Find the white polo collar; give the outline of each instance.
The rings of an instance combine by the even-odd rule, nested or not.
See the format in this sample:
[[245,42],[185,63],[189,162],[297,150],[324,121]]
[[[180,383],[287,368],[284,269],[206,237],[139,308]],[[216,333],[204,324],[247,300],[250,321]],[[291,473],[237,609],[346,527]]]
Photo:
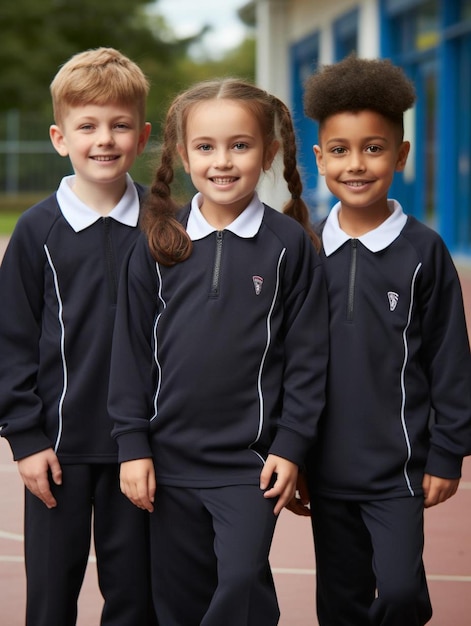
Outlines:
[[[251,201],[245,210],[231,223],[224,228],[243,238],[251,238],[255,236],[259,230],[263,219],[264,211],[264,207],[256,192]],[[197,193],[192,199],[190,212],[186,229],[192,241],[201,239],[213,232],[218,230],[208,223],[200,211],[200,207],[203,202],[203,197],[201,193]]]
[[[73,191],[72,188],[74,181],[75,175],[63,177],[56,194],[56,197],[61,211],[65,219],[76,233],[87,228],[103,217],[79,199]],[[126,176],[126,190],[119,202],[108,215],[108,216],[125,225],[133,227],[137,226],[139,215],[139,209],[140,203],[138,194],[131,177],[128,173]]]
[[[397,238],[407,222],[407,216],[404,212],[400,203],[393,199],[388,199],[388,206],[391,213],[390,217],[376,228],[357,238],[364,246],[372,252],[377,252],[386,248]],[[322,238],[323,246],[326,256],[330,255],[343,245],[347,241],[353,239],[340,228],[338,216],[341,207],[341,203],[337,202],[331,210],[327,218],[322,234]]]

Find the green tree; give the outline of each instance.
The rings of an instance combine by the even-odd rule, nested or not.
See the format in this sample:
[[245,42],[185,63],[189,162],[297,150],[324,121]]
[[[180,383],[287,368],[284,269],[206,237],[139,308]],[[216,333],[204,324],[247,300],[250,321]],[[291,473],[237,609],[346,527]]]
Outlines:
[[[151,86],[147,109],[147,118],[152,124],[152,136],[146,156],[138,160],[137,179],[148,181],[156,161],[162,122],[169,104],[175,94],[196,81],[220,76],[233,75],[253,80],[255,63],[255,40],[250,36],[238,47],[230,51],[220,59],[195,59],[190,52],[194,44],[199,42],[209,28],[204,27],[192,37],[179,40],[159,12],[158,0],[13,0],[0,3],[0,94],[0,142],[11,135],[16,139],[41,140],[48,142],[47,130],[52,119],[49,85],[61,65],[74,54],[86,49],[102,46],[115,47],[138,63],[150,80]],[[35,183],[31,174],[32,163],[39,163],[34,155],[23,154],[19,163],[20,178],[17,186],[22,189],[34,189]],[[249,29],[253,25],[254,13],[246,8],[239,11],[239,17]],[[6,170],[5,155],[0,153],[0,189],[5,187],[2,177]],[[53,153],[50,157],[66,167],[68,163]]]
[[72,55],[82,50],[102,46],[110,46],[119,49],[141,65],[152,70],[151,78],[158,75],[160,84],[167,74],[171,76],[170,68],[177,58],[185,54],[190,44],[203,33],[198,33],[196,37],[179,41],[171,36],[162,17],[150,18],[145,10],[155,0],[39,0],[15,0],[0,4],[0,65],[2,69],[0,76],[0,110],[17,109],[28,111],[49,111],[49,85],[58,68]]

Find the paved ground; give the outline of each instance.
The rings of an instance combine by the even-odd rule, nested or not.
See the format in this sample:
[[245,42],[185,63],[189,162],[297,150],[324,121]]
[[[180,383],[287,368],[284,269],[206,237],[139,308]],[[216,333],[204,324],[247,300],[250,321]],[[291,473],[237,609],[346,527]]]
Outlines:
[[[457,495],[445,504],[426,511],[426,540],[425,559],[434,611],[430,626],[471,626],[471,456],[465,461],[462,481]],[[308,519],[296,517],[286,511],[281,514],[275,536],[271,557],[282,616],[279,626],[316,626],[314,593],[315,587],[314,555]],[[5,440],[0,440],[0,626],[23,626],[25,584],[23,558],[22,514],[23,496],[22,484]],[[101,606],[101,600],[97,587],[93,555],[92,551],[80,602],[77,626],[98,626]],[[471,267],[459,266],[468,317],[468,325],[471,330]],[[0,239],[0,258],[4,241]]]

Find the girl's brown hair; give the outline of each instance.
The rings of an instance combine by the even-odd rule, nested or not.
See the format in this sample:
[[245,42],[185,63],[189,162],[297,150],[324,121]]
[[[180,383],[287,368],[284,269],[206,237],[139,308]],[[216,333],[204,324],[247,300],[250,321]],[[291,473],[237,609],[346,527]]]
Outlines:
[[236,101],[247,107],[258,120],[267,151],[279,134],[282,145],[284,170],[283,174],[292,198],[283,206],[283,211],[301,223],[309,233],[315,245],[319,245],[318,238],[310,226],[308,209],[301,197],[302,191],[302,182],[297,168],[295,135],[291,115],[285,104],[274,96],[252,84],[235,78],[226,78],[221,80],[205,81],[199,83],[177,96],[168,110],[165,124],[160,164],[157,168],[143,214],[142,227],[147,237],[151,253],[156,261],[164,265],[170,266],[185,260],[191,255],[192,243],[184,227],[175,217],[178,206],[171,196],[171,186],[174,176],[174,163],[178,153],[178,145],[185,146],[186,141],[186,126],[189,113],[193,106],[207,100],[222,99]]

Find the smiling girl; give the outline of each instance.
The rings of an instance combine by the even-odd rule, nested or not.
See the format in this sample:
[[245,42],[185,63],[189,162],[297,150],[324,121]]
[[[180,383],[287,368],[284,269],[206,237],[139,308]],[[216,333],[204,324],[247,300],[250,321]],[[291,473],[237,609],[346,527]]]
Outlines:
[[[255,190],[262,172],[269,170],[280,145],[274,127],[279,124],[284,160],[284,176],[293,197],[288,204],[294,212],[305,210],[297,168],[293,128],[289,111],[281,101],[253,85],[233,79],[199,84],[177,97],[167,115],[162,153],[143,220],[144,233],[131,255],[121,282],[114,344],[109,406],[115,422],[113,433],[120,450],[122,490],[135,505],[151,512],[151,550],[153,573],[153,594],[159,622],[166,626],[277,625],[279,613],[268,557],[277,515],[294,494],[298,468],[316,435],[318,419],[323,406],[327,351],[327,301],[323,275],[313,241],[296,221],[263,204]],[[170,195],[174,159],[179,155],[198,192],[189,204],[179,211]]]

